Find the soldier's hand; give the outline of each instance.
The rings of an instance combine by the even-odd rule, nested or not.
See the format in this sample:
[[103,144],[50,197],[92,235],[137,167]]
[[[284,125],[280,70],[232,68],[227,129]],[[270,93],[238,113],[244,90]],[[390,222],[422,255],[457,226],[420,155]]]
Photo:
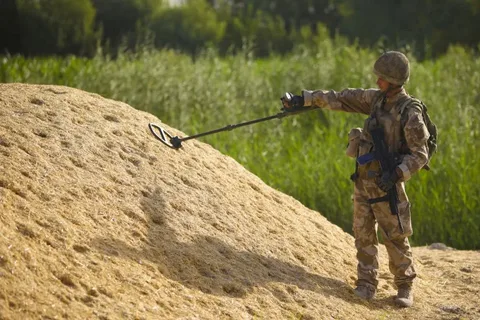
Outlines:
[[304,100],[303,96],[295,95],[291,93],[287,92],[281,99],[284,108],[282,109],[285,111],[296,111],[304,107]]
[[394,187],[397,182],[398,182],[400,178],[396,170],[392,170],[394,171],[390,173],[385,173],[377,180],[377,184],[380,189],[385,192],[387,192]]

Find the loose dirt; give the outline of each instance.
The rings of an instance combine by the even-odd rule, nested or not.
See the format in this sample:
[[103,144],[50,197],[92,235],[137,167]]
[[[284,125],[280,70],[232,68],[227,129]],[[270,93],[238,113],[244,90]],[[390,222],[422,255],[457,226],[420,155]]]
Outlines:
[[151,122],[160,124],[176,136],[183,133],[165,124],[151,114],[139,111],[126,104],[67,87],[0,83],[0,319],[480,319],[480,252],[427,247],[414,248],[414,257],[419,277],[415,284],[415,306],[409,309],[396,309],[392,298],[396,292],[388,267],[385,248],[381,247],[380,285],[377,297],[369,304],[353,296],[356,265],[353,237],[328,221],[318,212],[308,209],[296,200],[268,186],[230,157],[197,140],[187,141],[180,150],[168,148],[153,137],[146,126]]

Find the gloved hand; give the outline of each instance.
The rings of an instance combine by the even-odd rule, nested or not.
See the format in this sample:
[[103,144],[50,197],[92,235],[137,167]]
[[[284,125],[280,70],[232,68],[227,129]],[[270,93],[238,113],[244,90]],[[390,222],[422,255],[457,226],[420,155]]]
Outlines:
[[303,108],[304,106],[304,100],[303,96],[294,95],[291,93],[287,92],[281,99],[283,106],[284,106],[283,111],[296,111]]
[[377,184],[382,191],[387,192],[394,187],[395,187],[395,184],[399,181],[400,177],[396,170],[393,170],[393,172],[384,174],[377,180]]

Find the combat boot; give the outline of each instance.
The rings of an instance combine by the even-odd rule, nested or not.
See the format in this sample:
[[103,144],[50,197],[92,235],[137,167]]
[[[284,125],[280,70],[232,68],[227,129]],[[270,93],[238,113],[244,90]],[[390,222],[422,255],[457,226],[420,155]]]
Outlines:
[[376,289],[370,286],[362,285],[358,285],[354,290],[355,295],[361,298],[361,299],[370,300],[375,296],[376,290]]
[[405,285],[399,286],[397,295],[395,298],[395,304],[400,307],[411,307],[413,304],[413,295],[412,288],[409,284]]

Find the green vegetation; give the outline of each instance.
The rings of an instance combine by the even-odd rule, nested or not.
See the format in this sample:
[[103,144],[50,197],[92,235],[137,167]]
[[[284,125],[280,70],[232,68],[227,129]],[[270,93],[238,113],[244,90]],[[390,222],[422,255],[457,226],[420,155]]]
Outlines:
[[480,12],[480,0],[444,0],[440,3],[432,0],[403,1],[391,0],[356,1],[352,0],[298,0],[294,2],[283,0],[185,0],[181,6],[170,7],[167,0],[1,0],[0,5],[0,51],[31,56],[46,55],[78,55],[92,57],[99,43],[105,52],[116,53],[120,47],[124,46],[133,51],[139,43],[149,42],[160,48],[178,49],[193,56],[200,50],[214,45],[222,55],[240,51],[245,43],[253,44],[252,49],[257,57],[288,53],[299,44],[309,44],[312,40],[304,35],[307,30],[316,35],[322,32],[321,26],[326,26],[331,37],[338,34],[367,47],[379,44],[391,49],[397,48],[410,52],[421,60],[443,55],[450,45],[460,45],[478,50],[480,38],[478,31]]
[[[375,87],[375,79],[370,68],[379,53],[346,43],[342,38],[316,37],[312,48],[297,48],[294,53],[282,57],[272,56],[267,59],[252,59],[247,49],[235,56],[220,57],[216,52],[206,51],[193,60],[189,56],[170,51],[157,51],[144,48],[134,54],[122,53],[115,59],[110,59],[99,53],[92,59],[74,57],[58,58],[38,58],[8,57],[0,58],[0,82],[13,82],[60,84],[95,92],[107,97],[127,102],[134,107],[157,115],[162,121],[191,135],[235,123],[275,114],[280,108],[279,98],[286,90],[298,92],[302,89],[331,89],[340,90],[347,87]],[[480,174],[480,161],[477,151],[480,145],[479,103],[480,99],[480,58],[460,47],[451,47],[446,55],[434,61],[418,62],[411,56],[413,73],[407,91],[426,102],[430,115],[439,128],[439,149],[433,159],[431,172],[423,171],[413,177],[407,187],[413,206],[414,235],[412,239],[415,245],[442,242],[459,249],[480,249],[480,187],[476,179]],[[354,168],[354,162],[344,154],[349,128],[363,125],[364,116],[320,110],[298,116],[266,122],[201,138],[221,151],[233,157],[271,186],[291,195],[309,207],[317,210],[350,233],[352,209],[351,197],[353,186],[349,178]],[[145,130],[146,124],[139,124],[139,130]]]

